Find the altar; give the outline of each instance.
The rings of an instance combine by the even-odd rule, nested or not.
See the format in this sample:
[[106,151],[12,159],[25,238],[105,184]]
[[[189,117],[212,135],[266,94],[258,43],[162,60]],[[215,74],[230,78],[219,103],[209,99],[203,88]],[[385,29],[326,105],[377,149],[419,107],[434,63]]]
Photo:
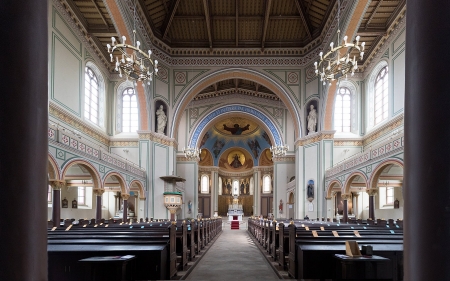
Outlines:
[[230,221],[242,221],[242,218],[244,213],[242,204],[238,204],[238,200],[237,195],[234,195],[233,204],[228,205],[228,213],[227,213],[229,222]]

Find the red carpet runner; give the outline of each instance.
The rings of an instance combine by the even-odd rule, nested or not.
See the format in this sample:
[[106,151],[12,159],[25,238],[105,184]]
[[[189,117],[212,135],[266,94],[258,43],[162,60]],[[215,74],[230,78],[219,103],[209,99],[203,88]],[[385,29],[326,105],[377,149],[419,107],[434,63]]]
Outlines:
[[231,229],[239,229],[239,221],[231,221]]

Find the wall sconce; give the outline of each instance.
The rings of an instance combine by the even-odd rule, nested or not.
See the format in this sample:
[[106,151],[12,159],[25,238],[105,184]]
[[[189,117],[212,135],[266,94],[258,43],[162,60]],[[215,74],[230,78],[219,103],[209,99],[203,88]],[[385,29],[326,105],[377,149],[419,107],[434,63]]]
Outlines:
[[127,153],[130,151],[127,149],[123,149],[124,152]]

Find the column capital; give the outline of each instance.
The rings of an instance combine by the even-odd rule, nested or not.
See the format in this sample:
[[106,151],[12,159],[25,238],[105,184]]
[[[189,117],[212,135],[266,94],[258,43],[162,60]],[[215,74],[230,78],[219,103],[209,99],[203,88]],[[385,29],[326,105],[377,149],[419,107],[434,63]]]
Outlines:
[[369,196],[373,196],[377,195],[378,191],[377,189],[369,189],[365,191],[367,192]]
[[51,186],[53,190],[59,190],[64,187],[66,187],[66,181],[56,180],[49,180],[48,182]]
[[344,200],[348,200],[352,198],[351,194],[341,194],[341,198]]
[[122,199],[124,200],[128,200],[130,196],[129,194],[121,194]]
[[354,197],[358,197],[359,196],[359,192],[353,192],[351,193]]
[[103,189],[94,189],[94,193],[98,196],[102,196],[104,194],[105,190]]

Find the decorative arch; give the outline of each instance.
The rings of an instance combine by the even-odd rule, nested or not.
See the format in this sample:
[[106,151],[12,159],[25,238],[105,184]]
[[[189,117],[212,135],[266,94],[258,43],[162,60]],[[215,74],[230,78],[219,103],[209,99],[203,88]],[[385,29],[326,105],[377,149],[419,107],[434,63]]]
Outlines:
[[377,165],[377,166],[374,170],[370,178],[369,184],[370,189],[378,189],[378,184],[377,184],[379,176],[383,171],[386,166],[391,165],[396,165],[401,167],[404,168],[404,166],[403,161],[396,159],[388,159]]
[[129,189],[127,185],[125,180],[122,175],[116,172],[110,172],[106,174],[103,179],[103,186],[105,185],[107,178],[111,176],[115,176],[119,182],[121,189],[122,194],[129,194]]
[[146,199],[146,196],[144,188],[142,182],[138,180],[134,180],[130,182],[129,186],[129,190],[135,190],[135,188],[133,188],[133,185],[136,185],[139,192],[139,198],[142,199]]
[[57,163],[53,156],[49,152],[48,155],[48,172],[50,181],[52,179],[54,179],[59,180],[61,175],[58,164]]
[[270,132],[273,138],[276,145],[282,145],[281,133],[272,121],[272,120],[259,110],[243,105],[233,104],[220,107],[211,112],[207,115],[197,124],[189,141],[189,145],[196,147],[200,137],[202,133],[214,119],[223,114],[235,112],[252,116],[253,117],[260,121],[260,123],[264,124]]
[[251,69],[237,68],[226,68],[217,71],[205,76],[194,83],[182,94],[183,98],[179,102],[175,108],[170,133],[170,138],[176,138],[174,128],[178,128],[178,126],[181,121],[184,110],[188,107],[189,103],[195,96],[198,93],[205,88],[217,82],[228,79],[233,79],[235,78],[253,81],[269,89],[279,97],[287,108],[291,115],[294,123],[295,137],[297,140],[302,134],[300,110],[295,106],[297,103],[284,89],[280,84],[271,77],[257,71]]
[[295,203],[295,199],[294,192],[291,191],[289,194],[288,199],[288,204],[293,204]]
[[340,191],[341,189],[342,191],[342,183],[338,180],[335,180],[331,181],[327,188],[326,197],[326,198],[330,198],[331,200],[332,196],[332,192],[333,188],[337,185]]
[[92,178],[94,187],[92,188],[97,189],[103,189],[103,187],[100,175],[94,166],[90,163],[84,160],[77,159],[67,162],[66,164],[62,170],[61,177],[63,181],[67,172],[69,168],[75,165],[84,165],[87,169]]
[[366,175],[361,172],[357,171],[351,173],[349,177],[348,176],[345,182],[343,190],[342,189],[342,194],[348,194],[350,191],[350,187],[352,182],[355,177],[359,176],[363,178],[365,182],[367,188],[368,183],[368,179]]

